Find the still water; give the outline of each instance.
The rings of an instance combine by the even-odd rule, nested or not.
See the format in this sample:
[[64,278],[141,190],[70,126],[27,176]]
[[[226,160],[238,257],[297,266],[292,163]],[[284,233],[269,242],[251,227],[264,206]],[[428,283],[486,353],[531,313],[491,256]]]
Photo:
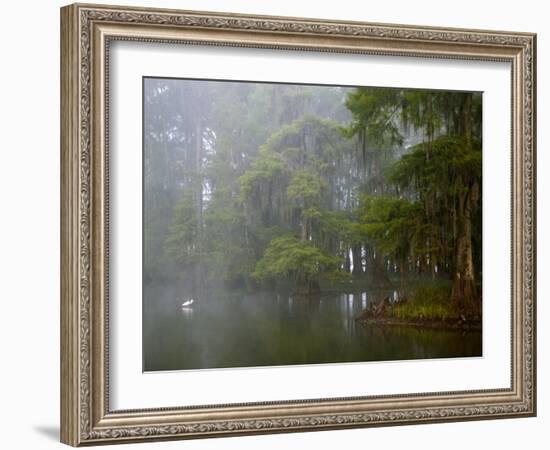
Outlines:
[[195,297],[192,308],[182,309],[181,302],[186,299],[176,287],[163,285],[144,287],[143,327],[144,370],[148,371],[327,363],[481,356],[481,333],[476,331],[420,329],[412,326],[378,325],[363,325],[354,320],[369,303],[394,294],[390,291],[371,290],[354,294],[325,295],[317,299],[294,298],[270,293],[253,293],[213,291]]

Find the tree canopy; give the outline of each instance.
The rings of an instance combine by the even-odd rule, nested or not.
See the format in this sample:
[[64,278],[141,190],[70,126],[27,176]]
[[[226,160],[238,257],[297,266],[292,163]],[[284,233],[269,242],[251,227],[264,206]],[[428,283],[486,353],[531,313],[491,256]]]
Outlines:
[[168,277],[188,279],[196,288],[214,283],[250,289],[290,289],[300,293],[319,293],[325,283],[336,283],[360,277],[373,281],[399,279],[401,285],[409,278],[423,276],[447,278],[452,281],[451,301],[470,306],[480,298],[477,286],[481,272],[481,97],[480,93],[361,87],[343,87],[184,80],[146,79],[144,94],[144,269],[147,280]]

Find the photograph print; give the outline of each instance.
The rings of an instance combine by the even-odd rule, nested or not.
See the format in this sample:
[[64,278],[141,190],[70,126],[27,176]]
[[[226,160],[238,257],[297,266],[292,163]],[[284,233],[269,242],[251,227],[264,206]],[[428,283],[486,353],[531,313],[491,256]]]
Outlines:
[[482,92],[428,90],[394,87],[344,86],[143,77],[143,368],[145,372],[201,369],[345,363],[482,356]]

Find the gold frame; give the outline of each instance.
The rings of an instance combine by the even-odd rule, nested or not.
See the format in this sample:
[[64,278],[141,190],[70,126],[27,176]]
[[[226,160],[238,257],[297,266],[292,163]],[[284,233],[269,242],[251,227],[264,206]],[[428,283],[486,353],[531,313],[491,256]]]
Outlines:
[[[535,132],[536,34],[439,28],[231,14],[75,4],[61,8],[61,441],[74,446],[150,440],[222,436],[511,417],[534,416],[536,412],[535,262],[536,258]],[[128,40],[318,51],[504,61],[510,62],[512,69],[512,328],[511,387],[506,389],[277,402],[150,410],[114,411],[109,410],[108,379],[108,170],[108,69],[109,43],[113,40]]]

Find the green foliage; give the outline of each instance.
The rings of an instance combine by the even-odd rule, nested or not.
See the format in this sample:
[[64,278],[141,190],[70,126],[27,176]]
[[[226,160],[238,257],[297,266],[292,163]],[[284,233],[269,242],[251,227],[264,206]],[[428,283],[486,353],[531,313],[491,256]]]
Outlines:
[[258,262],[252,276],[258,280],[284,278],[292,280],[297,280],[305,278],[313,278],[324,272],[333,272],[338,270],[341,259],[331,255],[314,246],[312,242],[300,240],[292,236],[286,236],[273,239],[269,244],[263,256]]
[[352,120],[349,126],[342,129],[343,134],[350,139],[355,138],[360,158],[355,158],[363,170],[363,192],[370,193],[382,193],[388,189],[388,184],[384,177],[384,171],[393,160],[396,154],[402,146],[404,141],[400,127],[400,116],[402,109],[404,91],[398,89],[361,87],[347,94],[346,105],[352,114]]
[[373,196],[363,195],[361,199],[359,210],[359,220],[356,228],[382,252],[391,257],[404,258],[410,254],[417,240],[419,218],[423,212],[419,204],[405,199],[382,196]]
[[[418,236],[416,254],[429,253],[433,261],[443,261],[457,249],[456,241],[461,235],[456,233],[464,229],[459,226],[466,221],[478,224],[475,235],[481,235],[481,221],[475,221],[480,214],[481,184],[482,169],[480,144],[476,141],[468,142],[464,137],[442,136],[433,141],[419,144],[393,164],[388,173],[388,178],[404,192],[414,192],[414,196],[422,206],[423,213],[419,215],[417,224]],[[452,265],[460,269],[456,264],[458,258],[455,253],[451,261]],[[474,241],[478,246],[481,241]]]
[[435,135],[444,125],[446,116],[449,112],[449,103],[454,98],[458,98],[455,93],[454,96],[444,91],[434,91],[408,90],[403,92],[403,107],[401,115],[405,125],[411,125],[417,130],[421,130],[427,137],[429,141],[433,140]]
[[343,101],[348,88],[181,80],[149,79],[144,86],[144,267],[149,278],[154,275],[182,277],[198,287],[208,280],[246,283],[272,239],[302,231],[313,239],[317,238],[315,226],[324,209],[331,204],[333,177],[341,155],[348,151],[349,144],[339,131],[340,122],[350,118]]
[[261,148],[259,155],[239,179],[240,189],[239,195],[244,207],[247,222],[251,235],[256,238],[255,254],[264,255],[267,243],[264,238],[264,230],[274,227],[284,230],[286,234],[301,235],[304,241],[311,239],[316,242],[318,247],[330,251],[329,246],[322,244],[322,234],[319,223],[324,213],[333,201],[334,191],[331,187],[335,167],[345,154],[347,142],[334,122],[306,115],[283,127],[273,134]]
[[260,151],[260,156],[256,159],[252,165],[240,178],[240,192],[244,199],[258,193],[262,186],[267,183],[282,182],[288,177],[288,166],[282,157],[278,154],[266,148]]
[[358,227],[356,219],[352,213],[347,211],[339,211],[327,210],[322,212],[319,218],[319,227],[320,231],[326,238],[330,238],[342,242],[347,247],[359,244],[364,240],[364,236],[362,236]]
[[401,320],[412,321],[420,320],[435,321],[446,321],[460,318],[460,314],[449,300],[450,289],[446,287],[438,287],[422,286],[417,288],[412,298],[406,302],[396,304],[388,311],[388,315],[395,317]]
[[403,100],[403,91],[398,89],[388,88],[382,88],[360,87],[348,95],[346,102],[346,106],[353,113],[353,119],[350,127],[345,130],[349,137],[359,134],[366,145],[367,142],[380,146],[387,143],[392,145],[397,144],[401,144],[402,138],[398,126],[398,120]]
[[[378,195],[391,193],[397,201],[379,200],[362,201],[361,208],[369,210],[360,220],[359,229],[374,246],[388,256],[399,259],[403,268],[407,259],[415,267],[431,266],[432,274],[443,267],[453,273],[454,280],[468,278],[473,285],[471,266],[480,262],[479,240],[472,237],[480,235],[481,161],[481,96],[477,93],[369,88],[359,88],[348,95],[346,104],[354,116],[351,125],[343,131],[349,136],[358,136],[362,146],[363,164],[367,174],[365,193]],[[421,142],[416,145],[400,150],[399,146],[405,143],[403,136],[411,126]],[[399,159],[390,162],[384,149],[388,147],[403,154]],[[415,204],[414,208],[402,208],[397,200],[407,200]]]
[[301,207],[308,207],[312,205],[319,205],[323,195],[328,189],[327,183],[322,179],[320,175],[310,170],[296,170],[293,173],[287,188],[287,193],[288,199]]
[[305,115],[284,126],[270,136],[262,148],[270,150],[281,154],[292,170],[309,168],[323,175],[327,175],[334,170],[334,165],[350,147],[349,141],[345,139],[341,132],[341,125],[335,121],[324,119],[310,115]]
[[215,194],[204,214],[204,235],[205,261],[208,261],[208,277],[212,280],[220,280],[232,283],[246,281],[254,268],[255,262],[253,250],[246,243],[245,236],[242,231],[245,225],[245,216],[235,199],[233,199],[230,192],[219,189]]
[[416,145],[410,153],[404,155],[392,165],[388,173],[390,181],[398,185],[403,189],[412,187],[422,196],[432,192],[437,195],[458,195],[468,188],[470,183],[481,183],[481,145],[475,141],[472,146],[463,137],[443,136],[432,142],[427,142]]
[[173,221],[164,244],[165,252],[168,258],[180,268],[185,268],[197,260],[199,256],[199,247],[200,243],[198,239],[199,230],[199,226],[196,208],[191,193],[185,193],[175,208]]

